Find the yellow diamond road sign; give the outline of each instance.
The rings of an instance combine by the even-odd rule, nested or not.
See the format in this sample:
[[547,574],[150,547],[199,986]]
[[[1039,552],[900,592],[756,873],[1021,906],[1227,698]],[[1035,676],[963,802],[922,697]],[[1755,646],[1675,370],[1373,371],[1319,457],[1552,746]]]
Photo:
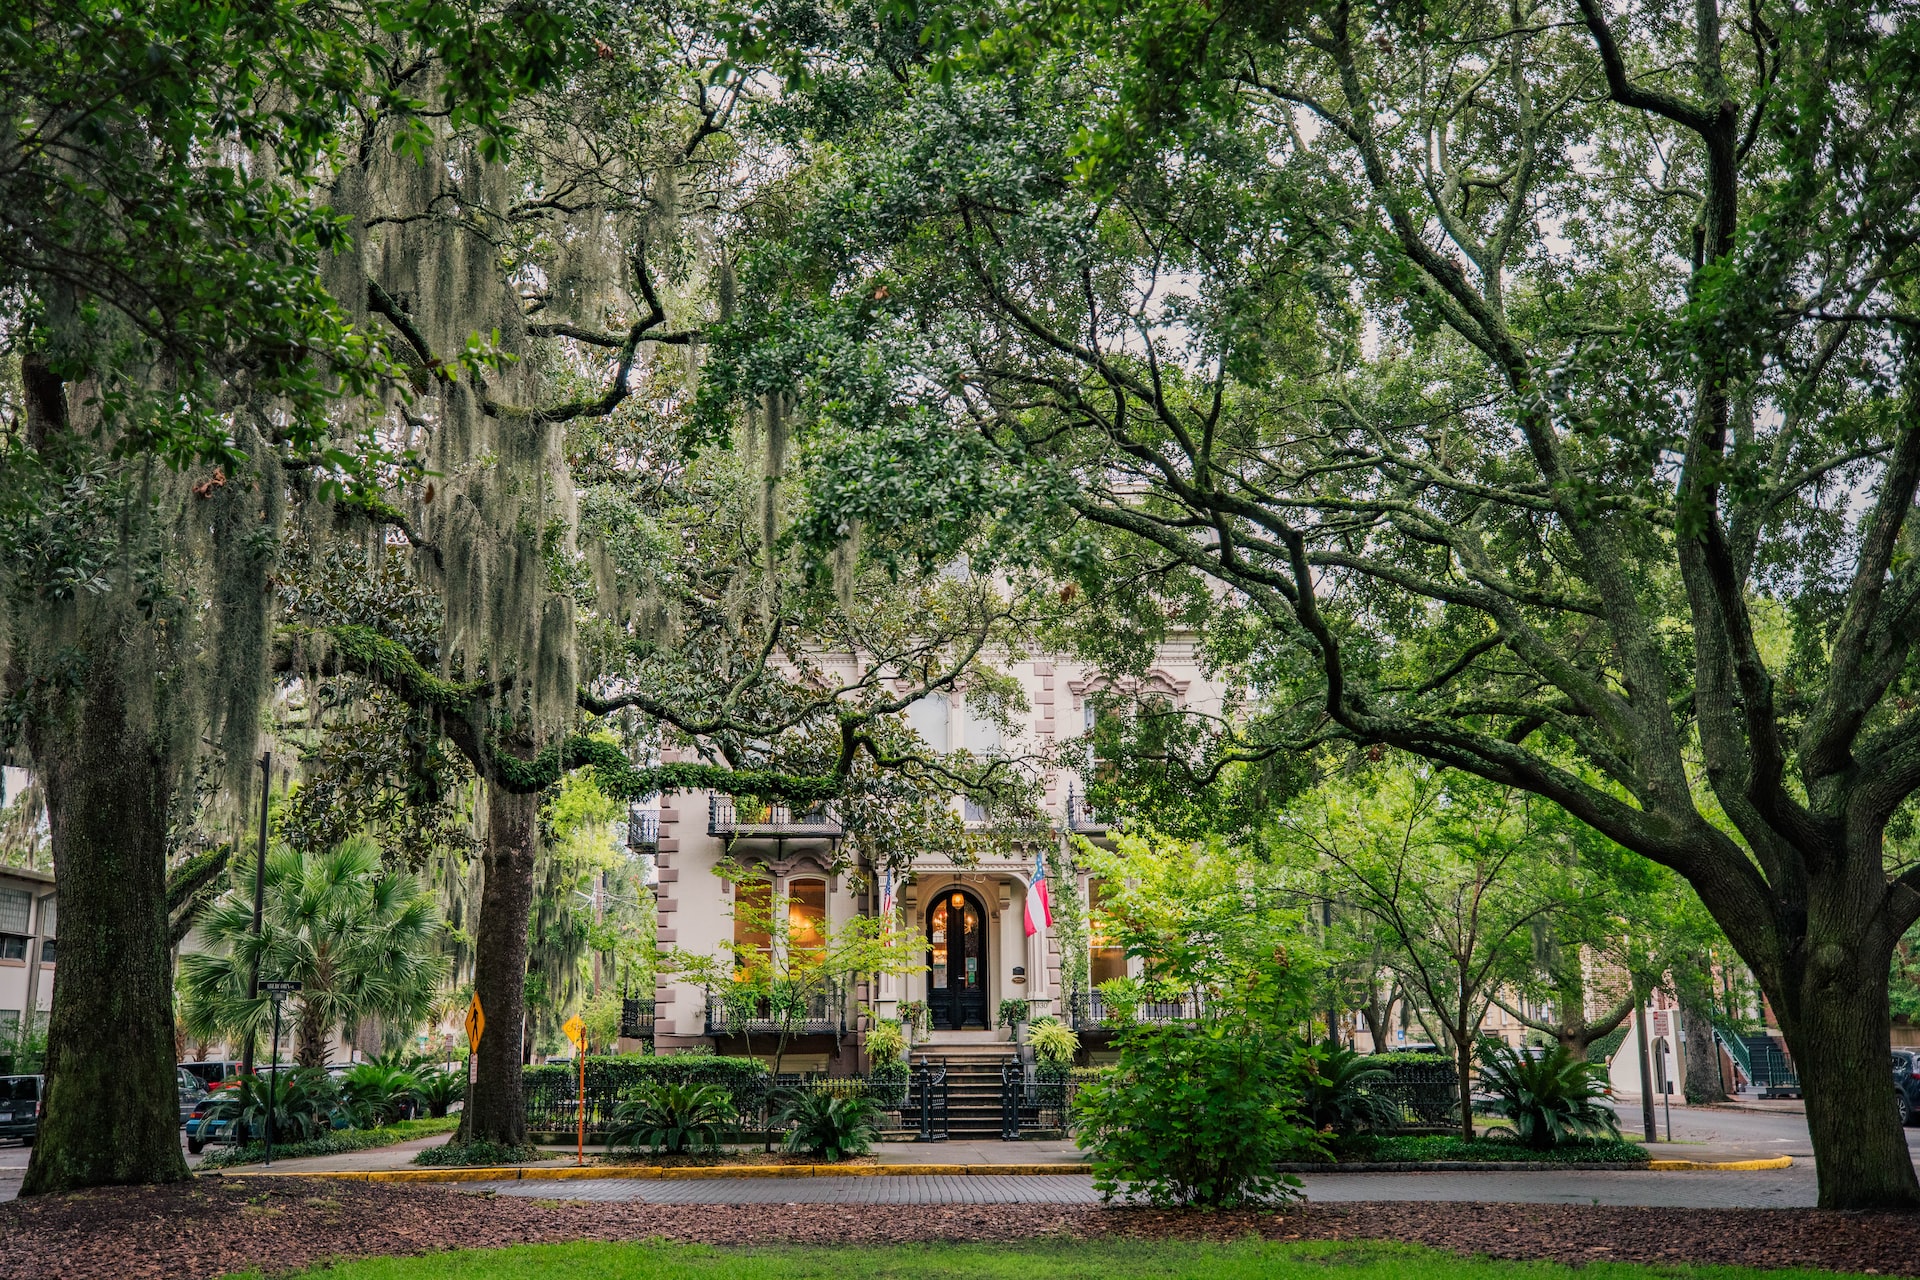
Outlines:
[[583,1045],[586,1029],[583,1020],[576,1014],[564,1024],[562,1030],[577,1048]]
[[465,1026],[469,1041],[471,1051],[476,1052],[485,1028],[485,1017],[481,1003],[476,993],[473,997],[466,1015]]

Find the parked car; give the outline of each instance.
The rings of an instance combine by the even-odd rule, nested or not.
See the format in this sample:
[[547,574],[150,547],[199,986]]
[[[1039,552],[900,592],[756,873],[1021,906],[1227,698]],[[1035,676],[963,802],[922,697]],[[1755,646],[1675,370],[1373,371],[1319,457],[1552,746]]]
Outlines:
[[42,1104],[43,1077],[38,1075],[0,1076],[0,1138],[17,1138],[30,1147],[35,1140]]
[[196,1077],[205,1087],[210,1088],[240,1073],[242,1065],[239,1061],[209,1060],[184,1062],[178,1064],[179,1068]]
[[235,1087],[232,1083],[215,1084],[197,1099],[185,1122],[186,1146],[189,1153],[198,1155],[208,1145],[231,1144],[236,1141],[236,1121],[209,1119],[206,1114],[223,1089]]
[[1893,1079],[1899,1102],[1903,1124],[1913,1124],[1920,1120],[1920,1053],[1913,1050],[1896,1049],[1891,1052]]
[[183,1126],[188,1122],[193,1112],[207,1095],[208,1087],[195,1075],[183,1067],[177,1067],[177,1088],[180,1119]]

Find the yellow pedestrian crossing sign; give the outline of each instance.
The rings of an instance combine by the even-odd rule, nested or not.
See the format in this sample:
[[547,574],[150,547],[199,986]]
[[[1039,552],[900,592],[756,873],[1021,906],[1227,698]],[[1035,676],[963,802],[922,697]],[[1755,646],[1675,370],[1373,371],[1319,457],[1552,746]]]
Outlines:
[[577,1049],[583,1048],[586,1029],[585,1024],[578,1014],[574,1014],[563,1026],[562,1030]]

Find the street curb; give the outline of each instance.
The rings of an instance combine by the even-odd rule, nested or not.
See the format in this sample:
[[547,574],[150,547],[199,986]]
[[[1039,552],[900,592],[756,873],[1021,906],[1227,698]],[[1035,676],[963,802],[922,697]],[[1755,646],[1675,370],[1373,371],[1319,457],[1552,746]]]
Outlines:
[[432,1168],[344,1171],[219,1171],[201,1176],[256,1177],[298,1177],[367,1182],[434,1182],[559,1181],[616,1179],[635,1180],[707,1180],[739,1178],[933,1176],[1041,1176],[1090,1174],[1090,1166],[1083,1163],[960,1165],[951,1164],[843,1165],[765,1165],[661,1167],[609,1165],[603,1166],[456,1168]]
[[1701,1162],[1665,1159],[1631,1162],[1460,1161],[1319,1163],[1289,1163],[1276,1166],[1277,1171],[1298,1174],[1445,1172],[1654,1171],[1758,1171],[1786,1169],[1793,1164],[1790,1155],[1775,1158],[1725,1162]]

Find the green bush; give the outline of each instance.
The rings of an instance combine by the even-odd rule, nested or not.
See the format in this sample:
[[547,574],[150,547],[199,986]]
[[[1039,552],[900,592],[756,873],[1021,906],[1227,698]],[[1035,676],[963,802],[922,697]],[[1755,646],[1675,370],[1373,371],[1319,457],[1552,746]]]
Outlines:
[[1347,1139],[1363,1131],[1393,1127],[1399,1119],[1400,1105],[1381,1089],[1391,1080],[1391,1068],[1372,1057],[1361,1056],[1350,1048],[1318,1045],[1300,1049],[1292,1060],[1301,1093],[1301,1114],[1313,1129]]
[[885,1063],[897,1063],[902,1059],[907,1047],[904,1033],[900,1023],[890,1020],[878,1020],[867,1032],[867,1050],[876,1068]]
[[734,1120],[733,1098],[719,1085],[657,1082],[641,1085],[634,1097],[621,1103],[616,1110],[608,1146],[645,1146],[654,1151],[675,1154],[714,1147]]
[[834,1163],[848,1156],[867,1154],[878,1133],[880,1114],[871,1100],[861,1095],[838,1095],[824,1091],[804,1090],[790,1094],[774,1117],[776,1126],[791,1126],[784,1143],[786,1152],[810,1154]]
[[457,1144],[451,1143],[428,1148],[414,1156],[412,1164],[430,1167],[489,1167],[511,1165],[554,1158],[556,1153],[545,1151],[533,1145],[516,1145],[481,1142]]
[[357,1064],[339,1076],[336,1081],[340,1096],[339,1109],[354,1129],[370,1129],[390,1124],[402,1118],[410,1108],[423,1105],[419,1096],[419,1081],[413,1072],[390,1063],[375,1061]]
[[1483,1137],[1470,1142],[1457,1135],[1364,1135],[1357,1138],[1343,1151],[1342,1159],[1351,1162],[1424,1162],[1435,1161],[1588,1163],[1637,1163],[1649,1160],[1649,1152],[1640,1145],[1623,1139],[1572,1140],[1543,1153],[1499,1137]]
[[[719,1056],[710,1054],[678,1054],[663,1056],[589,1056],[586,1061],[586,1086],[590,1095],[605,1091],[628,1097],[639,1085],[651,1083],[717,1083],[738,1098],[763,1096],[771,1083],[766,1065],[757,1059]],[[522,1071],[526,1086],[558,1086],[569,1090],[577,1087],[577,1067],[570,1062],[526,1066]]]
[[[458,1118],[408,1120],[375,1129],[338,1130],[311,1139],[283,1145],[276,1141],[274,1152],[275,1160],[338,1154],[387,1146],[451,1131],[458,1125]],[[243,1146],[223,1147],[209,1153],[199,1164],[198,1169],[207,1170],[257,1163],[265,1158],[264,1143],[250,1143]]]
[[1118,1068],[1081,1084],[1074,1099],[1079,1144],[1092,1152],[1095,1185],[1108,1198],[1121,1189],[1160,1205],[1234,1206],[1295,1198],[1298,1182],[1273,1172],[1275,1161],[1304,1158],[1319,1149],[1311,1131],[1298,1120],[1299,1099],[1287,1065],[1293,1046],[1270,1026],[1242,1021],[1211,1021],[1195,1026],[1141,1024],[1121,1035]]
[[416,1092],[422,1105],[427,1109],[430,1116],[437,1119],[445,1117],[453,1103],[464,1099],[466,1079],[463,1071],[431,1067],[419,1072]]
[[1033,1024],[1029,1033],[1029,1042],[1038,1058],[1043,1062],[1057,1067],[1070,1064],[1080,1047],[1077,1035],[1064,1025],[1054,1019]]
[[911,1071],[907,1063],[896,1058],[888,1061],[876,1062],[871,1073],[871,1098],[878,1107],[890,1110],[901,1108],[909,1096]]
[[236,1132],[247,1136],[265,1134],[268,1112],[271,1107],[275,1144],[308,1141],[330,1132],[339,1096],[331,1078],[319,1068],[303,1068],[278,1074],[242,1076],[213,1090],[194,1138],[203,1137],[217,1125],[235,1122]]
[[1604,1100],[1608,1090],[1606,1066],[1572,1055],[1563,1045],[1555,1045],[1535,1059],[1500,1042],[1488,1040],[1479,1046],[1481,1088],[1495,1097],[1495,1112],[1507,1119],[1515,1139],[1536,1152],[1547,1151],[1567,1141],[1605,1134],[1617,1140],[1621,1137],[1615,1112]]

